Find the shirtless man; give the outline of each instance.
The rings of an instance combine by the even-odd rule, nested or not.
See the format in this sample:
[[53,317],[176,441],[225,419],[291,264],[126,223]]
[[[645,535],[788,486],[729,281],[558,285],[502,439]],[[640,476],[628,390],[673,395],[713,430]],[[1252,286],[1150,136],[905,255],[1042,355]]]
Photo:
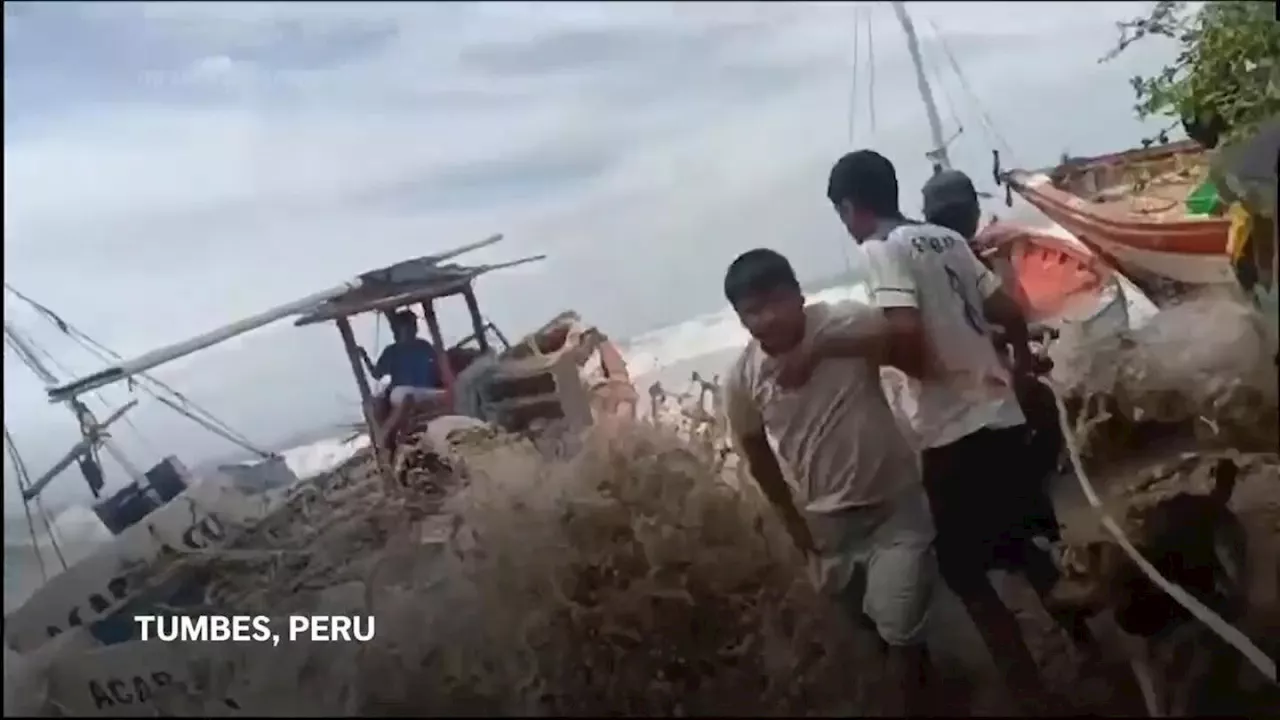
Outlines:
[[874,624],[885,651],[890,715],[916,713],[925,662],[924,629],[936,570],[930,547],[934,532],[926,500],[921,491],[915,455],[902,435],[882,391],[879,367],[883,314],[862,303],[806,305],[800,286],[786,258],[773,251],[759,248],[740,255],[728,268],[724,282],[725,294],[752,338],[725,379],[725,406],[732,432],[757,483],[810,563],[820,589],[838,600],[860,624]]
[[[922,477],[938,531],[937,554],[942,577],[961,598],[1017,696],[1032,709],[1049,710],[1051,705],[1015,617],[1002,603],[986,573],[998,568],[1023,574],[1043,599],[1059,577],[1050,553],[1032,540],[1052,532],[1056,523],[1042,485],[1028,469],[1025,420],[1014,389],[1014,373],[1031,373],[1037,362],[1027,346],[1027,328],[1019,307],[1002,289],[1000,280],[978,260],[964,238],[947,228],[905,220],[899,209],[896,173],[890,161],[870,150],[847,153],[832,168],[827,193],[848,231],[867,251],[872,299],[882,309],[889,328],[888,360],[911,377],[908,390],[916,399],[913,425],[922,442]],[[1004,327],[1013,355],[1013,374],[999,358],[992,340],[992,322]],[[1058,618],[1078,642],[1084,626],[1069,618]]]

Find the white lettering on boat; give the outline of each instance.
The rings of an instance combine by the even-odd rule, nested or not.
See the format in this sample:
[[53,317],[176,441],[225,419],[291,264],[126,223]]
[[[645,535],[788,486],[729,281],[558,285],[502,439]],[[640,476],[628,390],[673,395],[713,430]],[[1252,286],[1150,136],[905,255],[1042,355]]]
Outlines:
[[[129,573],[127,571],[109,579],[103,592],[91,593],[83,603],[73,606],[68,613],[65,626],[49,625],[45,629],[48,637],[54,637],[71,628],[95,622],[118,610],[130,597]],[[187,551],[198,551],[219,543],[226,537],[226,526],[216,513],[211,512],[197,520],[181,534],[181,544]],[[160,542],[161,552],[182,552],[165,543]],[[85,603],[89,609],[88,617],[81,616]],[[197,508],[193,505],[193,514]]]
[[92,626],[98,621],[120,611],[146,589],[145,581],[134,573],[135,569],[146,568],[164,554],[205,550],[223,543],[233,528],[256,524],[270,507],[269,503],[249,497],[235,489],[224,476],[216,476],[189,488],[185,492],[99,547],[93,554],[54,577],[21,606],[5,617],[4,633],[7,644],[18,653],[28,652],[75,628]]
[[170,685],[173,679],[169,673],[162,671],[154,671],[147,676],[137,675],[123,679],[119,678],[93,679],[88,681],[88,691],[97,710],[118,705],[130,705],[146,703],[153,698],[156,690]]

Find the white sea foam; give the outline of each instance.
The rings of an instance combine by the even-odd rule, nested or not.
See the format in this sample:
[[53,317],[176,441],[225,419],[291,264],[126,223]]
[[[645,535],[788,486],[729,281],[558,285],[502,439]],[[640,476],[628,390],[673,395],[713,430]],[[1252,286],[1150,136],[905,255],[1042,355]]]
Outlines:
[[306,479],[320,475],[337,467],[352,457],[358,452],[369,445],[368,435],[360,435],[350,439],[340,437],[323,440],[310,444],[292,448],[281,453],[284,457],[291,471],[301,479]]
[[[664,367],[699,357],[718,353],[745,345],[749,336],[730,306],[726,306],[720,310],[639,335],[625,343],[625,353],[632,378],[650,375]],[[806,294],[809,302],[831,302],[851,299],[866,302],[868,298],[864,284],[853,284],[827,288]]]

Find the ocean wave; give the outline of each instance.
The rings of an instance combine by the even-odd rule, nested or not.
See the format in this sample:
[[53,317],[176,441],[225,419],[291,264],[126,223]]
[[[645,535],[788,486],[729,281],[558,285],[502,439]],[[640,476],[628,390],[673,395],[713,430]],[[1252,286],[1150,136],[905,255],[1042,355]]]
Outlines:
[[[623,347],[630,373],[633,378],[653,373],[665,366],[743,346],[748,341],[748,335],[732,308],[727,306],[715,312],[703,314],[678,323],[641,334],[625,342]],[[862,282],[828,287],[807,293],[806,297],[809,302],[831,302],[845,300],[868,301],[866,286]]]

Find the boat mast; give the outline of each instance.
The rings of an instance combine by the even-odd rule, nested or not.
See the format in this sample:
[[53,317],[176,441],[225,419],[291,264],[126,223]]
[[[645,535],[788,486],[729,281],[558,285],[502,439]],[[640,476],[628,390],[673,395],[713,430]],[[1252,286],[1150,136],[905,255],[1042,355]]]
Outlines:
[[923,66],[918,40],[913,23],[906,10],[905,3],[900,0],[896,0],[891,3],[906,36],[907,46],[915,71],[918,89],[924,103],[934,149],[926,154],[932,161],[935,173],[951,167],[943,134],[941,122],[927,76]]

